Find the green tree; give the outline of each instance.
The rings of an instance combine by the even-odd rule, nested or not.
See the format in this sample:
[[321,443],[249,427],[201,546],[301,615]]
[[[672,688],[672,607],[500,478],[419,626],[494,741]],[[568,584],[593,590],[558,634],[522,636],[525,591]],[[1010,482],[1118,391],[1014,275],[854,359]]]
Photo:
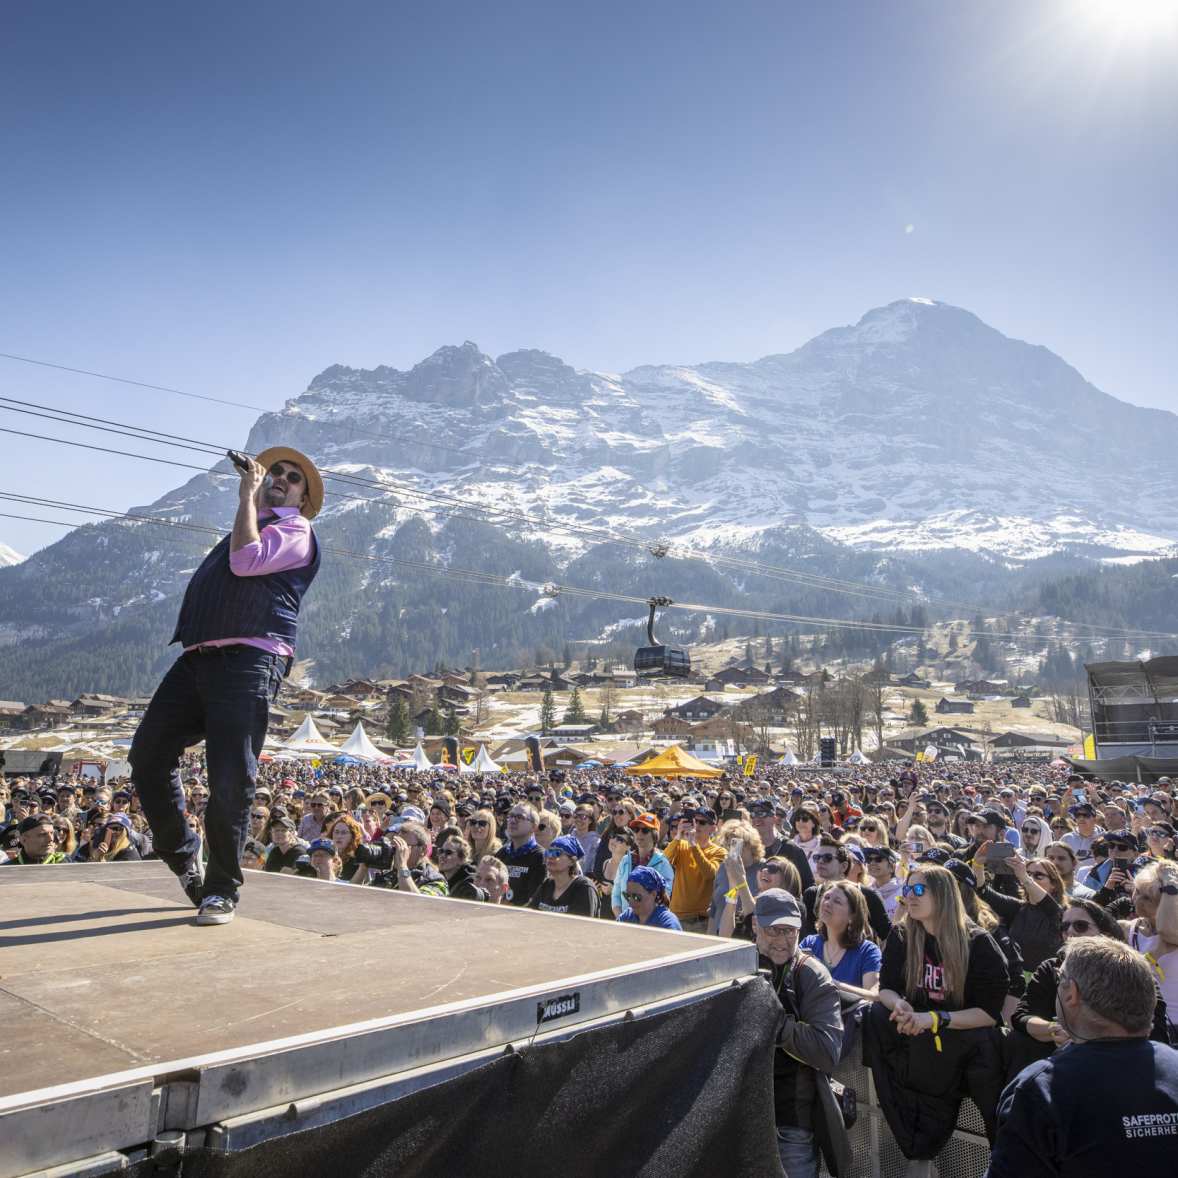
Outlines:
[[410,735],[410,725],[407,705],[403,696],[398,696],[395,704],[390,708],[386,725],[385,734],[387,741],[398,745],[407,743]]
[[426,735],[444,735],[442,717],[435,702],[430,708],[424,726]]
[[553,693],[550,687],[546,687],[543,693],[540,714],[540,724],[541,734],[547,735],[555,725],[555,706]]
[[563,718],[563,723],[570,724],[583,724],[587,721],[583,703],[580,694],[579,687],[575,687]]
[[923,702],[919,699],[914,699],[910,713],[910,719],[913,725],[918,726],[924,726],[929,723],[929,719],[927,710]]

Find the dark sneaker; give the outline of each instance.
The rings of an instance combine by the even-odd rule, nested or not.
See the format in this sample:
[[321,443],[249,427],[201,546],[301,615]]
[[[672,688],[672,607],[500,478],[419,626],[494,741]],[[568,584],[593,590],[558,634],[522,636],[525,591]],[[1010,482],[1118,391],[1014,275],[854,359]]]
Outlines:
[[192,904],[196,907],[200,908],[204,877],[204,869],[199,853],[188,861],[188,865],[177,875],[185,893]]
[[213,895],[203,898],[196,920],[197,925],[209,925],[226,924],[233,920],[235,913],[235,902],[225,897]]

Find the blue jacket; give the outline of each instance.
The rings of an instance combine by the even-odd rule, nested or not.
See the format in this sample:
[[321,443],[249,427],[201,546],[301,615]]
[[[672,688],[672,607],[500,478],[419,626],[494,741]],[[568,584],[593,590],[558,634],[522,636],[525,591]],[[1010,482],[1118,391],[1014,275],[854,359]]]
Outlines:
[[[632,867],[631,853],[627,853],[623,858],[616,874],[611,898],[612,906],[623,914],[629,911],[630,905],[625,900],[623,895]],[[669,897],[674,881],[674,869],[665,855],[656,849],[653,854],[648,866],[660,874],[666,882]]]

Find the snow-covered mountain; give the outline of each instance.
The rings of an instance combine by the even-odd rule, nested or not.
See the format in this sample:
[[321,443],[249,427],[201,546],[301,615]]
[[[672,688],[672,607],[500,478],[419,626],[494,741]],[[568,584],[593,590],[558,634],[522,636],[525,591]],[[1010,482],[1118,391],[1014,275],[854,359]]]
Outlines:
[[[1049,350],[1005,337],[965,310],[924,299],[907,299],[870,311],[854,326],[830,330],[795,351],[749,363],[649,366],[618,375],[576,371],[544,352],[518,351],[491,360],[472,343],[442,349],[410,371],[328,368],[280,415],[258,422],[259,439],[291,430],[338,465],[385,468],[437,493],[596,527],[674,538],[694,547],[757,549],[790,525],[807,525],[840,544],[890,551],[958,549],[1021,562],[1062,551],[1102,558],[1140,558],[1169,552],[1178,534],[1173,512],[1178,416],[1129,405],[1101,392]],[[362,439],[360,432],[385,434],[388,444]]]
[[[574,639],[613,634],[635,607],[562,598],[558,609],[532,595],[465,585],[422,571],[423,564],[482,570],[536,584],[551,579],[627,593],[803,613],[864,617],[896,606],[682,557],[727,555],[913,593],[927,601],[1011,599],[1016,582],[1094,562],[1126,563],[1174,552],[1178,416],[1128,405],[1098,390],[1051,351],[1005,337],[965,310],[923,299],[907,299],[870,311],[855,325],[829,330],[795,351],[746,363],[647,366],[620,375],[578,371],[543,351],[519,350],[492,359],[472,343],[442,348],[408,371],[331,366],[277,412],[258,418],[246,448],[293,444],[332,471],[377,481],[380,487],[331,481],[318,529],[325,542],[415,565],[332,559],[306,606],[304,647],[327,675],[421,668],[439,658],[464,660],[477,645],[485,667]],[[180,592],[207,541],[145,525],[106,523],[85,527],[0,575],[0,676],[53,677],[54,693],[145,685],[158,667]],[[200,474],[142,511],[222,529],[233,518],[236,479]],[[661,561],[610,536],[669,543],[672,557]],[[709,622],[679,622],[689,638]]]
[[0,567],[4,567],[16,565],[20,563],[25,559],[22,555],[12,548],[4,543],[0,542]]

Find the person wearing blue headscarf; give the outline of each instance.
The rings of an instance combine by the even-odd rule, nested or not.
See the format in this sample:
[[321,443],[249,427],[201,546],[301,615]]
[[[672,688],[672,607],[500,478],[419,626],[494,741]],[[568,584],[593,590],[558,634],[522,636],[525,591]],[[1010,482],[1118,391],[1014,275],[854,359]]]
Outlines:
[[580,916],[597,917],[599,901],[597,889],[581,872],[580,860],[584,854],[584,847],[573,833],[556,837],[544,852],[546,877],[526,906],[540,911]]
[[648,866],[635,867],[630,873],[626,885],[626,900],[629,907],[617,917],[620,922],[633,923],[675,931],[683,931],[679,920],[667,905],[667,883],[659,872]]

